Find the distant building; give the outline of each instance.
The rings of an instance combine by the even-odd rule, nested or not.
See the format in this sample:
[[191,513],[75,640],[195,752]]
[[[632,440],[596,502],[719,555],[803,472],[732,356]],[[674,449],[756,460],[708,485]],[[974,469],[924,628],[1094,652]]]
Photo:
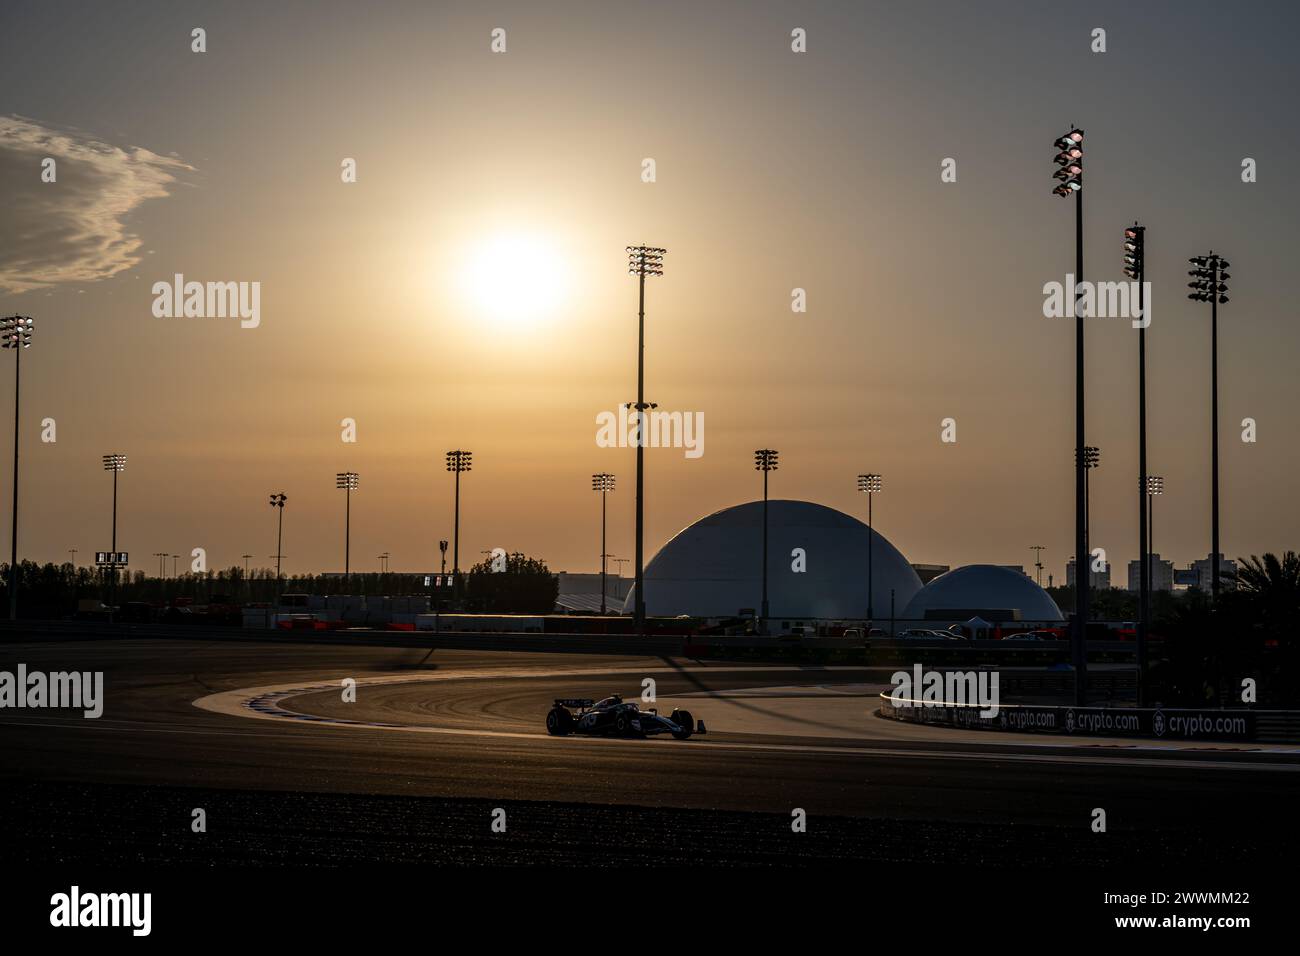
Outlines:
[[[1106,562],[1102,571],[1090,571],[1089,587],[1093,589],[1109,589],[1111,585],[1111,563]],[[1075,561],[1072,557],[1067,564],[1066,571],[1066,587],[1074,587],[1076,579]]]
[[[1174,583],[1174,569],[1172,561],[1164,560],[1157,553],[1152,555],[1151,568],[1151,583],[1152,591],[1172,591]],[[1137,593],[1140,589],[1139,575],[1141,564],[1140,560],[1134,559],[1128,563],[1128,590]]]
[[[1197,586],[1202,590],[1209,592],[1212,586],[1213,564],[1213,557],[1208,554],[1205,559],[1193,562],[1190,569],[1195,573],[1197,580]],[[1236,585],[1235,576],[1237,572],[1237,565],[1235,561],[1225,559],[1219,554],[1220,587],[1224,590],[1234,589]]]
[[[601,575],[597,573],[580,573],[558,572],[556,576],[558,587],[556,610],[563,613],[599,613],[601,605]],[[622,611],[623,603],[632,583],[631,579],[621,577],[612,572],[607,572],[605,584],[605,604],[607,613],[618,613]]]
[[[601,590],[601,576],[599,572],[591,573],[574,573],[561,571],[556,574],[559,594],[595,594],[598,600]],[[607,598],[617,598],[620,603],[624,600],[632,583],[632,579],[621,577],[612,569],[607,572],[605,585]]]

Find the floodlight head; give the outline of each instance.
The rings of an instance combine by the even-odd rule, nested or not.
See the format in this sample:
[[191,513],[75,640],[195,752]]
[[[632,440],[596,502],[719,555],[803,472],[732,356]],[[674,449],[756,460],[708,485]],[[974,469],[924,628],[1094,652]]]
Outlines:
[[102,456],[103,466],[103,470],[119,472],[124,471],[126,460],[126,456],[121,454],[112,454]]
[[877,473],[858,475],[858,490],[865,493],[872,494],[882,491],[882,476]]
[[353,472],[336,473],[336,488],[352,490],[357,489],[359,477],[357,473]]
[[641,245],[625,247],[629,258],[629,274],[648,277],[663,276],[663,261],[666,249]]
[[615,490],[615,476],[608,473],[600,473],[592,475],[592,487],[594,491],[603,492]]
[[1151,496],[1163,494],[1164,482],[1164,478],[1161,476],[1147,476],[1147,494]]
[[274,507],[283,508],[288,497],[283,493],[279,493],[277,494],[271,494],[269,502],[270,506]]
[[34,322],[31,317],[16,314],[11,316],[0,319],[0,345],[7,349],[20,349],[30,348]]
[[454,450],[446,453],[446,470],[450,472],[467,472],[471,470],[472,462],[472,452],[461,450]]
[[771,449],[760,449],[755,451],[755,469],[763,471],[772,471],[777,470],[779,453],[775,450]]

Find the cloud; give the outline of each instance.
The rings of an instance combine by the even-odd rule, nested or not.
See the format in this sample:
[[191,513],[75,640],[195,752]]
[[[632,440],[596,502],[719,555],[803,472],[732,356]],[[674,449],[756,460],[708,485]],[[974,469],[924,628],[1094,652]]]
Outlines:
[[[137,147],[122,149],[74,132],[53,129],[20,117],[0,116],[0,183],[6,198],[5,226],[0,232],[0,289],[16,293],[66,283],[101,280],[136,265],[142,240],[125,229],[124,220],[143,201],[167,196],[177,174],[194,169],[180,161]],[[56,160],[57,182],[42,182],[42,162],[47,156]]]

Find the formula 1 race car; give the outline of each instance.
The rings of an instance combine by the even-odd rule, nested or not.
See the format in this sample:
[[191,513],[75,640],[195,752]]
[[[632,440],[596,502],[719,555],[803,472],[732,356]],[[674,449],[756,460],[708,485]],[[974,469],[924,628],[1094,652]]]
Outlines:
[[669,732],[675,739],[684,740],[696,733],[704,733],[705,729],[702,722],[697,726],[689,710],[674,709],[669,717],[660,716],[656,710],[641,711],[636,703],[625,703],[619,695],[613,695],[598,701],[587,699],[556,699],[546,718],[547,733],[554,736],[563,736],[573,733],[595,736],[643,737]]

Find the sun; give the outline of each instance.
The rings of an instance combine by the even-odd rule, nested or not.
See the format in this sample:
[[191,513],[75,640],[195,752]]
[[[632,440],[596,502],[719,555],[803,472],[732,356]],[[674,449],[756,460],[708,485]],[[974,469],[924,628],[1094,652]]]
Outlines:
[[530,324],[554,315],[565,298],[569,283],[568,265],[556,239],[542,234],[522,232],[501,232],[484,237],[469,247],[461,271],[462,292],[469,305],[485,316],[510,325]]

